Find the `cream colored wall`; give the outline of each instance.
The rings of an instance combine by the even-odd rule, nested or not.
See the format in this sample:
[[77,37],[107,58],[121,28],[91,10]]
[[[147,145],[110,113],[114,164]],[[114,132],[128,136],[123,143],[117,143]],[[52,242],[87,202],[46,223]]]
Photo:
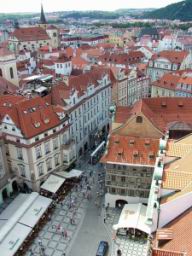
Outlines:
[[136,123],[136,116],[132,117],[123,125],[119,128],[115,130],[113,130],[113,134],[114,133],[122,135],[128,135],[142,137],[147,138],[145,137],[154,138],[161,138],[162,136],[162,134],[158,128],[154,127],[152,123],[142,114],[142,113],[138,115],[143,118],[143,122],[141,123]]
[[[50,41],[51,46],[54,48],[58,48],[59,46],[59,36],[58,31],[59,30],[55,29],[52,30],[49,29],[47,30],[46,31],[49,36],[51,40]],[[55,32],[57,35],[56,37],[52,36],[54,35]]]
[[152,85],[151,90],[151,97],[175,97],[175,92],[174,90],[170,90],[168,89],[155,86]]
[[[14,60],[4,61],[6,62],[0,62],[0,69],[2,70],[2,74],[4,78],[17,86],[19,86],[19,82],[18,77],[16,63],[16,59],[12,59]],[[10,69],[12,66],[13,72],[14,77],[12,78],[11,79],[10,73]]]

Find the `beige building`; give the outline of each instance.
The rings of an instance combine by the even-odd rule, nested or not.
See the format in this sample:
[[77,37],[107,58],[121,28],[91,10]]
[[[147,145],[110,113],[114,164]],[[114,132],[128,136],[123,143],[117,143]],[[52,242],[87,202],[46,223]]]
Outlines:
[[49,103],[42,98],[38,97],[33,99],[27,99],[21,96],[0,96],[1,124],[2,132],[4,136],[7,147],[7,157],[10,164],[10,169],[17,177],[18,183],[28,189],[32,189],[34,191],[38,191],[40,186],[46,179],[48,175],[54,171],[67,169],[76,159],[75,146],[74,142],[69,140],[69,122],[68,118],[65,114],[63,108],[50,105]]
[[23,50],[37,51],[37,50],[43,46],[47,46],[51,45],[51,40],[46,31],[46,30],[40,27],[28,27],[24,28],[17,28],[10,36],[8,40],[9,44],[9,49],[12,51],[17,52]]
[[111,105],[111,86],[112,86],[108,69],[99,68],[78,76],[70,77],[67,79],[66,84],[61,83],[53,87],[51,95],[52,100],[52,104],[57,105],[61,105],[69,116],[70,120],[70,136],[76,143],[76,152],[79,156],[83,154],[87,149],[97,145],[102,138],[98,138],[99,136],[104,137],[109,129],[110,120],[109,113],[109,108]]
[[53,25],[49,25],[48,27],[47,25],[46,31],[51,41],[50,44],[53,49],[54,47],[54,49],[59,47],[60,45],[59,33],[59,29]]
[[0,48],[0,76],[11,82],[13,84],[17,86],[19,86],[18,74],[17,73],[16,59],[15,54],[9,51],[5,48]]
[[111,67],[111,69],[113,73],[115,82],[113,83],[112,92],[112,97],[113,103],[114,103],[118,106],[128,106],[132,105],[137,101],[143,98],[146,98],[150,96],[150,90],[151,90],[149,78],[143,73],[138,70],[134,69],[132,69],[126,70],[121,68]]
[[16,180],[16,175],[12,172],[9,171],[8,165],[6,153],[6,146],[2,137],[0,140],[0,204],[1,204],[14,192],[18,191],[18,188]]

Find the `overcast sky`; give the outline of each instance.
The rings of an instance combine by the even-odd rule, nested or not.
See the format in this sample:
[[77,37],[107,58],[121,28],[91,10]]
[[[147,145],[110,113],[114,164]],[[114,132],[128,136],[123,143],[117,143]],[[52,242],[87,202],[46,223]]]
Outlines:
[[163,7],[171,3],[175,3],[181,0],[0,0],[0,13],[5,12],[3,13],[18,12],[40,12],[40,6],[41,2],[43,3],[45,12],[57,11],[80,10],[115,10],[121,8],[145,8],[154,7],[156,8]]

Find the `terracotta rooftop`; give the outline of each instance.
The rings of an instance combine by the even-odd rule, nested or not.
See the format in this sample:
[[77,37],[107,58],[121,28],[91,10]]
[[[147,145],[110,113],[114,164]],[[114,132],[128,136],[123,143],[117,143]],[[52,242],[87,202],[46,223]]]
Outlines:
[[157,153],[159,148],[159,139],[143,138],[134,137],[118,135],[116,134],[110,134],[109,144],[104,155],[101,160],[101,162],[105,163],[110,162],[114,162],[131,164],[140,165],[154,165],[156,160]]
[[30,27],[26,28],[21,28],[15,29],[15,31],[10,35],[15,37],[20,41],[33,41],[44,40],[48,40],[50,39],[47,33],[43,28],[39,27]]
[[[173,239],[159,243],[159,247],[158,249],[172,253],[176,253],[174,254],[152,254],[155,256],[183,256],[185,255],[190,256],[192,255],[192,239],[191,241],[192,233],[192,220],[191,222],[192,216],[192,209],[188,209],[188,210],[178,217],[173,221],[167,225],[166,226],[165,228],[168,228],[172,230],[173,234]],[[185,252],[186,254],[183,253]]]
[[25,138],[30,138],[35,136],[41,133],[57,126],[62,123],[62,120],[59,118],[58,113],[64,113],[63,108],[51,105],[46,103],[44,99],[40,97],[33,98],[31,99],[27,99],[21,96],[0,96],[0,111],[1,115],[0,117],[2,121],[6,114],[12,119],[16,126],[16,127],[20,129]]
[[119,122],[120,119],[124,124],[127,120],[127,118],[138,115],[142,114],[151,121],[156,128],[162,132],[164,132],[168,129],[174,129],[174,128],[183,130],[183,128],[189,130],[189,126],[192,125],[192,117],[191,113],[192,105],[192,98],[176,98],[166,97],[162,98],[158,98],[146,98],[139,101],[134,104],[132,108],[128,107],[122,107],[119,112],[118,106],[117,109],[115,118],[115,122]]
[[182,63],[185,58],[186,58],[189,53],[188,51],[178,51],[169,50],[165,51],[162,51],[157,54],[155,54],[152,56],[152,60],[157,60],[159,58],[163,58],[168,59],[171,63],[180,64]]
[[144,54],[140,51],[131,51],[128,53],[106,53],[100,57],[100,60],[105,63],[110,63],[121,64],[129,65],[127,64],[134,64],[139,63],[144,56]]
[[161,200],[161,203],[165,203],[192,191],[192,144],[186,144],[184,143],[189,142],[192,140],[192,136],[191,134],[178,141],[168,143],[168,151],[166,152],[166,156],[167,155],[178,157],[174,161],[167,165],[164,170],[162,187],[166,189],[171,189],[176,190],[176,192],[166,197]]

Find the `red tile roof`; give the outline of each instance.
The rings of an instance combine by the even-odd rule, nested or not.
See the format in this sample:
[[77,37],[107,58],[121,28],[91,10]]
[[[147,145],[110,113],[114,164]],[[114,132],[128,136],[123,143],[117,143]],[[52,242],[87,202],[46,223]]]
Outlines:
[[175,90],[178,82],[179,82],[180,78],[181,77],[174,73],[167,73],[165,74],[158,80],[152,83],[152,87],[153,86],[164,88],[171,90]]
[[185,58],[186,58],[189,53],[188,51],[170,51],[166,50],[168,51],[164,51],[157,53],[159,54],[155,54],[152,56],[152,60],[155,60],[159,58],[164,58],[168,59],[171,63],[180,64],[182,63]]
[[[191,113],[192,105],[192,99],[190,98],[184,98],[186,99],[174,97],[176,98],[172,98],[167,97],[159,98],[161,97],[157,98],[146,98],[139,101],[134,104],[132,108],[128,107],[121,107],[121,108],[120,112],[117,107],[115,120],[118,121],[119,117],[118,115],[120,115],[120,119],[124,122],[123,123],[127,120],[127,116],[133,116],[138,115],[142,113],[151,121],[156,128],[163,132],[168,129],[173,125],[179,122],[187,123],[192,124],[192,117]],[[121,113],[123,110],[124,114],[127,110],[128,113],[125,116]]]
[[109,62],[117,64],[124,64],[126,65],[131,64],[135,64],[141,62],[141,60],[144,56],[144,54],[142,52],[138,51],[131,51],[128,53],[118,53],[120,54],[114,53],[106,53],[100,57],[100,60],[105,63],[105,62]]
[[111,134],[109,140],[109,144],[106,150],[106,154],[102,157],[101,162],[105,163],[110,162],[115,162],[144,165],[154,165],[156,160],[156,156],[159,148],[159,139],[143,138],[134,137],[114,134]]
[[30,99],[27,99],[21,96],[0,96],[0,110],[1,116],[1,121],[7,113],[21,131],[25,138],[30,138],[35,136],[52,128],[57,126],[62,123],[57,113],[64,112],[63,108],[47,104],[43,98],[39,97],[34,98]]
[[[165,243],[159,245],[159,249],[160,249],[172,252],[180,252],[180,254],[165,254],[167,256],[171,255],[178,256],[184,256],[184,252],[186,252],[186,255],[192,256],[192,239],[191,241],[192,233],[192,208],[190,209],[186,211],[166,226],[166,228],[171,228],[173,232],[173,239],[168,241]],[[164,256],[164,254],[154,254],[156,256],[162,255]]]
[[19,28],[14,31],[14,32],[10,35],[15,37],[20,41],[33,41],[44,40],[48,40],[50,39],[47,33],[43,28],[39,27],[30,27],[26,28]]

